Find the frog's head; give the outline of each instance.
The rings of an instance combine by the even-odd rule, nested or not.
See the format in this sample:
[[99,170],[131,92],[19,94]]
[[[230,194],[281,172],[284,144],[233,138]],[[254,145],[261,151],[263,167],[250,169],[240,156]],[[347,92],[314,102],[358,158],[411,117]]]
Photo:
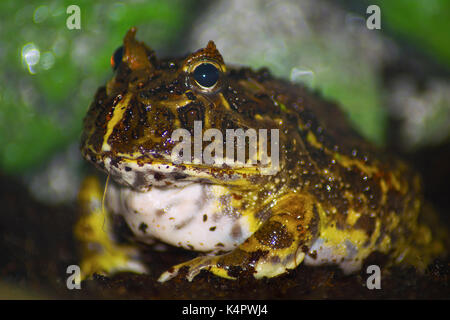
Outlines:
[[[132,28],[125,36],[123,46],[116,50],[111,59],[114,75],[107,85],[99,89],[84,121],[84,129],[81,148],[84,157],[91,161],[111,175],[118,182],[139,189],[145,189],[152,185],[178,185],[192,181],[202,181],[216,183],[250,184],[262,178],[259,161],[252,165],[213,163],[194,163],[194,125],[201,123],[203,133],[209,129],[218,129],[223,135],[223,152],[226,157],[226,129],[241,129],[245,131],[250,128],[259,133],[258,129],[268,129],[267,150],[270,155],[271,137],[270,129],[279,128],[281,124],[279,120],[280,107],[271,100],[261,84],[262,79],[268,76],[267,71],[254,72],[249,69],[228,69],[214,43],[210,41],[206,47],[185,57],[176,59],[158,59],[150,48],[135,39],[136,28]],[[192,152],[192,161],[176,162],[172,154],[174,147],[180,142],[174,140],[172,134],[177,129],[185,129],[191,134]],[[203,149],[212,142],[203,142]]]

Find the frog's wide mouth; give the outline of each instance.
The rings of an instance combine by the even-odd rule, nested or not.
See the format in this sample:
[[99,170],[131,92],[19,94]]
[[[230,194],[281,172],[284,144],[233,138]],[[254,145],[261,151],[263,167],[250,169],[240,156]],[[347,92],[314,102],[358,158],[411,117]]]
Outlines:
[[255,175],[251,173],[256,170],[250,170],[251,172],[246,168],[240,170],[235,168],[226,167],[220,168],[197,164],[175,164],[167,159],[149,158],[133,158],[103,155],[98,155],[90,153],[83,153],[84,157],[106,173],[117,183],[134,189],[140,191],[147,191],[153,187],[183,187],[192,183],[200,183],[230,185],[237,185],[243,187],[246,185],[254,185],[260,174]]

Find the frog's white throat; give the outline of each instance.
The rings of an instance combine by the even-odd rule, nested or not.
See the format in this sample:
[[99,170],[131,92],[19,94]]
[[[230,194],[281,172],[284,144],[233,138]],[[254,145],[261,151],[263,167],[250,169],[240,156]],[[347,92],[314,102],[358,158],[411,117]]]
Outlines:
[[232,208],[230,204],[231,196],[225,187],[217,185],[193,183],[179,187],[162,188],[153,186],[149,191],[140,192],[130,188],[117,186],[113,182],[108,188],[106,194],[106,207],[113,214],[119,214],[123,216],[126,222],[138,240],[151,244],[156,239],[168,244],[191,250],[215,253],[232,250],[248,238],[251,234],[247,218]]

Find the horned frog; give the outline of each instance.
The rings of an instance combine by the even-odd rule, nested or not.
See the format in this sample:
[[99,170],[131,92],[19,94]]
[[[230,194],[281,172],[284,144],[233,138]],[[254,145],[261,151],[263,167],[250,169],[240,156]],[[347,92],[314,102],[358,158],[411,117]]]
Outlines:
[[[75,228],[75,234],[80,243],[82,257],[81,268],[84,278],[96,273],[111,274],[121,271],[146,272],[150,267],[141,262],[141,243],[151,245],[157,241],[202,253],[197,258],[172,267],[160,276],[159,281],[163,282],[175,277],[182,268],[189,282],[203,269],[223,278],[235,279],[244,274],[257,278],[278,276],[303,263],[310,265],[336,264],[348,274],[360,269],[365,258],[374,251],[385,253],[395,262],[410,262],[417,266],[426,266],[432,257],[443,251],[442,243],[434,240],[430,228],[418,223],[421,201],[420,179],[405,163],[378,150],[358,135],[351,127],[338,107],[300,85],[273,78],[267,69],[255,70],[227,66],[212,40],[204,48],[183,58],[159,60],[150,48],[135,39],[136,28],[132,28],[126,35],[123,44],[111,58],[115,76],[104,86],[99,88],[84,120],[81,148],[83,157],[107,173],[109,182],[106,188],[94,177],[85,178],[79,196],[82,214]],[[195,121],[200,121],[203,131],[214,128],[226,135],[226,129],[278,129],[279,170],[271,174],[262,174],[260,161],[250,165],[206,164],[199,162],[175,163],[171,154],[176,144],[171,134],[182,127],[192,133]],[[116,232],[118,216],[132,233],[124,242]]]

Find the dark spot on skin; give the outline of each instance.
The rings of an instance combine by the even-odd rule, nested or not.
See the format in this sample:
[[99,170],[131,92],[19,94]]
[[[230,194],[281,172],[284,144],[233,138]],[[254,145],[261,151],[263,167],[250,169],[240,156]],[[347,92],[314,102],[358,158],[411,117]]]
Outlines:
[[118,168],[118,166],[121,161],[119,158],[111,158],[110,165],[115,167]]
[[129,172],[129,171],[133,170],[131,168],[127,166],[126,168],[125,166],[125,171]]
[[210,231],[215,231],[216,230],[216,226],[209,228]]
[[164,215],[165,211],[162,209],[160,209],[156,211],[155,214],[160,217],[160,216]]
[[205,213],[203,216],[203,222],[206,222],[208,217],[207,216]]
[[173,178],[176,180],[178,180],[185,179],[187,176],[188,175],[183,173],[177,172],[173,174]]
[[275,221],[269,221],[263,225],[255,234],[256,239],[263,245],[267,246],[273,249],[280,249],[285,248],[290,246],[294,240],[291,234],[287,231],[285,226],[279,222]]
[[313,207],[313,214],[314,214],[310,222],[309,226],[309,230],[312,235],[315,237],[318,232],[319,218],[320,220],[319,214],[317,208],[317,206],[314,202]]
[[143,173],[139,171],[135,171],[135,180],[133,184],[134,187],[137,187],[142,186],[147,184],[147,180],[144,173]]
[[376,219],[372,217],[370,217],[370,215],[366,213],[366,214],[361,215],[357,221],[354,226],[354,228],[364,230],[368,236],[369,237],[371,237],[372,234],[375,229],[375,225]]
[[139,229],[142,233],[146,234],[146,230],[148,227],[149,226],[145,223],[143,222],[139,225]]
[[235,223],[233,226],[231,231],[231,235],[233,239],[237,239],[241,238],[242,234],[242,230],[240,225],[239,223]]
[[224,244],[219,242],[220,243],[218,243],[214,246],[219,247],[224,247]]
[[249,258],[249,262],[253,265],[255,264],[261,259],[267,256],[268,253],[269,255],[269,251],[267,250],[257,250],[253,252],[252,251]]
[[166,177],[161,173],[157,172],[154,174],[154,176],[155,180],[160,181]]
[[230,265],[232,266],[228,266],[227,269],[228,270],[227,272],[228,276],[236,278],[240,275],[242,271],[242,267],[240,266],[236,266]]
[[234,199],[239,200],[241,200],[243,197],[244,196],[233,193],[232,195]]

